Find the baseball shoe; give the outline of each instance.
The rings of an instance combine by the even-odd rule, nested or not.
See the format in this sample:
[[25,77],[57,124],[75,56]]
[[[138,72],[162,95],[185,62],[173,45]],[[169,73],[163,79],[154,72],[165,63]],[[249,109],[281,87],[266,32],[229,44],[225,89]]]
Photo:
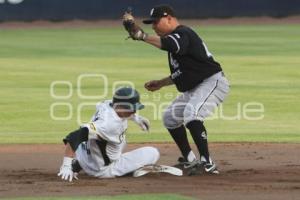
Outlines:
[[184,165],[187,161],[184,157],[179,157],[176,164],[172,166],[175,167],[182,169]]
[[219,172],[215,163],[211,161],[212,162],[207,162],[203,163],[204,169],[206,173],[213,174],[219,174]]
[[79,160],[73,159],[72,162],[72,171],[76,173],[79,173],[82,169],[78,161]]
[[198,162],[190,168],[189,169],[187,173],[190,176],[201,174],[219,174],[219,172],[215,163],[211,161],[209,162],[205,162],[197,160]]
[[178,159],[178,163],[173,166],[181,169],[187,169],[192,167],[198,163],[198,159],[197,161],[196,159],[191,162],[187,161],[188,160],[183,157],[179,157]]
[[174,165],[174,167],[183,167],[183,165],[188,161],[183,157],[179,157],[177,160],[177,164]]
[[210,157],[208,162],[203,155],[202,157],[201,155],[200,160],[203,166],[205,172],[211,174],[219,174],[219,172],[216,165],[212,160]]

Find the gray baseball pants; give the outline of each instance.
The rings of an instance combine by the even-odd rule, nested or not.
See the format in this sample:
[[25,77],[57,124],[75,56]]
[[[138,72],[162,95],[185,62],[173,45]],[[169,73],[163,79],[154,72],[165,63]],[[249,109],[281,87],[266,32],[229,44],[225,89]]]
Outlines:
[[169,105],[165,111],[163,116],[163,120],[164,126],[168,129],[174,129],[179,127],[183,124],[185,125],[192,121],[197,120],[204,121],[204,119],[211,115],[216,107],[224,101],[229,92],[229,83],[223,72],[218,72],[205,80],[197,86],[191,90],[187,91],[183,93],[179,96]]

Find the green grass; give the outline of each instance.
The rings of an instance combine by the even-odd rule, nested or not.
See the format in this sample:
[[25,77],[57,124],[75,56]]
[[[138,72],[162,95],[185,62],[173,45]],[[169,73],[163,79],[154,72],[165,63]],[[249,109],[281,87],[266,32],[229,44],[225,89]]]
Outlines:
[[36,198],[38,197],[26,198],[6,198],[9,200],[37,200],[35,199],[44,200],[192,200],[192,198],[185,197],[177,195],[163,194],[155,195],[151,194],[146,194],[142,195],[123,195],[111,197],[107,197],[103,196],[99,197],[42,197]]
[[[81,121],[88,121],[94,110],[93,106],[84,104],[93,104],[102,99],[83,99],[78,97],[77,79],[82,74],[103,74],[108,77],[107,100],[111,97],[113,84],[117,81],[129,81],[133,82],[142,95],[142,100],[151,106],[140,112],[151,120],[151,134],[142,134],[138,127],[131,123],[128,132],[128,142],[145,142],[172,141],[163,126],[161,119],[161,113],[163,106],[168,104],[176,93],[175,87],[165,88],[156,93],[149,93],[143,88],[143,84],[148,80],[160,78],[169,75],[166,53],[143,43],[123,39],[127,36],[121,28],[47,29],[34,28],[22,30],[0,30],[0,143],[61,143],[61,138],[78,127],[77,117],[81,106]],[[204,40],[215,57],[222,65],[231,85],[231,92],[229,97],[223,105],[223,116],[230,117],[235,120],[227,120],[222,117],[207,121],[206,125],[209,133],[210,141],[229,141],[300,142],[300,108],[299,104],[300,94],[300,60],[299,56],[300,48],[299,41],[300,25],[280,25],[238,26],[226,25],[220,26],[194,27]],[[72,84],[73,95],[68,99],[53,99],[50,94],[50,86],[53,81],[66,81]],[[60,121],[53,120],[50,116],[50,108],[53,103],[68,103],[72,108],[72,114],[70,120]],[[100,95],[105,91],[102,80],[94,78],[82,80],[81,92],[85,95]],[[264,113],[239,113],[240,106],[244,112],[248,102],[257,102],[264,106]],[[69,113],[67,106],[57,106],[54,113],[58,117],[66,117]],[[66,95],[70,92],[67,85],[57,85],[55,95]],[[256,117],[262,114],[264,118],[260,120],[246,120],[247,116]],[[155,109],[150,105],[156,105]]]

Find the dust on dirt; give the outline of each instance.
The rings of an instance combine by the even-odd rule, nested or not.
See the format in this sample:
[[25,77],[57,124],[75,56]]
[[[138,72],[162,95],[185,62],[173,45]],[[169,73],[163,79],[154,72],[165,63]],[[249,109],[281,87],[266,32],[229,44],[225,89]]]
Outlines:
[[[57,196],[90,196],[130,194],[153,193],[169,193],[195,197],[195,199],[220,199],[224,200],[229,199],[244,199],[242,200],[265,199],[279,200],[286,199],[298,199],[300,195],[300,163],[299,154],[300,144],[266,143],[212,143],[210,147],[212,155],[220,170],[220,175],[208,175],[186,176],[178,177],[166,174],[153,174],[138,178],[128,177],[124,177],[112,179],[99,179],[87,176],[83,173],[78,174],[80,179],[71,183],[63,181],[56,175],[58,171],[62,161],[64,145],[0,145],[0,197]],[[174,144],[165,144],[129,144],[127,151],[133,149],[143,146],[153,146],[158,148],[161,153],[160,164],[175,165],[179,152]]]

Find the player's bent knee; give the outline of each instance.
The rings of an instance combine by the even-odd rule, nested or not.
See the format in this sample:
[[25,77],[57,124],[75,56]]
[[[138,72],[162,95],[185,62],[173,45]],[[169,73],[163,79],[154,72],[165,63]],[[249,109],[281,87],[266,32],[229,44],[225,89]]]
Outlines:
[[165,128],[170,129],[174,129],[180,126],[182,124],[178,122],[179,121],[175,119],[173,115],[172,117],[172,112],[168,110],[164,112],[163,117],[163,123],[165,127]]
[[147,164],[154,164],[158,161],[160,157],[160,153],[158,149],[154,147],[144,147],[144,149],[146,152],[146,154],[149,159]]
[[184,113],[183,122],[185,126],[190,122],[195,120],[202,121],[203,123],[204,119],[201,115],[196,116],[198,115],[195,115],[195,111],[194,110],[186,109],[185,108]]
[[165,127],[168,127],[170,123],[170,118],[171,116],[169,111],[167,109],[163,114],[163,123]]
[[160,157],[160,153],[158,149],[153,147],[148,147],[150,148],[152,153],[151,152],[153,160],[152,164],[154,164],[158,161]]
[[160,157],[160,153],[158,149],[153,147],[154,163],[154,164],[158,161]]

